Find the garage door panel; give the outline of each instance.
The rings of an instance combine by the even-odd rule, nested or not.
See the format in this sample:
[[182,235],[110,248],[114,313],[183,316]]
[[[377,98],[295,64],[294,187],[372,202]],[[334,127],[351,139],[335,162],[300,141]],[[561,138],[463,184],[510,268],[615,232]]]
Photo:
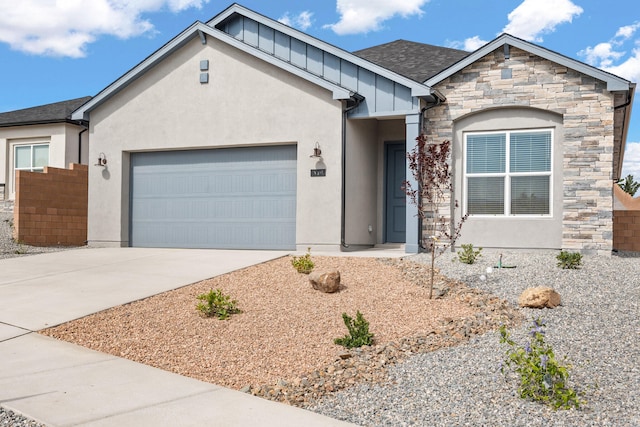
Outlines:
[[296,179],[296,146],[279,146],[275,147],[263,147],[132,154],[131,189],[131,246],[245,249],[295,249]]

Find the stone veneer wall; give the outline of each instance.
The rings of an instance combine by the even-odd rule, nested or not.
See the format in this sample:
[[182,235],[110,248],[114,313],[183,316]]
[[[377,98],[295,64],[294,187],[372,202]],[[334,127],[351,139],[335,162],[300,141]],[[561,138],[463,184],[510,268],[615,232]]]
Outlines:
[[14,238],[20,242],[36,246],[78,246],[86,244],[87,236],[88,182],[88,165],[72,164],[69,169],[62,169],[50,167],[45,167],[44,173],[18,171],[16,175],[16,197],[14,211]]
[[[613,131],[614,109],[614,95],[607,92],[605,83],[527,52],[511,47],[510,58],[505,61],[503,49],[498,49],[435,86],[448,100],[442,105],[428,110],[425,122],[427,136],[433,140],[453,139],[455,120],[473,113],[497,108],[528,107],[551,111],[563,115],[563,182],[564,193],[562,245],[564,249],[577,250],[587,253],[611,254],[613,240],[612,205],[612,175],[614,135]],[[512,78],[503,78],[502,69],[511,69]]]

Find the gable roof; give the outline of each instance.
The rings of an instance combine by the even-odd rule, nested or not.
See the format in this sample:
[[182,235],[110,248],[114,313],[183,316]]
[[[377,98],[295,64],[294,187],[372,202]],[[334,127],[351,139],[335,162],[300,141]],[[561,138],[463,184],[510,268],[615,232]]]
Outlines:
[[202,43],[206,45],[206,35],[219,40],[326,89],[332,91],[334,99],[341,99],[346,100],[361,97],[352,90],[325,78],[321,75],[312,73],[292,63],[277,58],[271,54],[235,38],[217,27],[234,16],[241,15],[321,50],[353,63],[356,65],[408,88],[413,97],[428,96],[435,92],[425,85],[352,54],[236,4],[234,4],[206,23],[197,21],[122,76],[95,96],[88,102],[73,112],[72,118],[88,120],[90,111],[94,109],[126,87],[164,59],[193,39],[199,37]]
[[630,90],[630,82],[622,78],[589,65],[580,61],[575,60],[561,54],[531,43],[506,33],[503,33],[495,39],[470,54],[454,64],[423,82],[429,86],[433,86],[442,81],[497,49],[506,46],[512,46],[577,71],[607,83],[607,91]]
[[420,82],[415,81],[377,64],[366,60],[360,57],[335,46],[265,16],[235,3],[206,23],[212,27],[219,27],[235,15],[240,15],[272,28],[284,34],[343,59],[393,81],[400,83],[411,89],[413,96],[427,96],[431,94],[431,90]]
[[0,127],[19,126],[25,125],[46,124],[64,122],[71,122],[71,113],[79,107],[91,99],[88,95],[87,97],[78,98],[44,105],[2,113],[0,113]]
[[400,39],[392,42],[356,51],[353,54],[366,60],[372,62],[413,80],[421,83],[462,59],[470,54],[470,52],[404,40]]

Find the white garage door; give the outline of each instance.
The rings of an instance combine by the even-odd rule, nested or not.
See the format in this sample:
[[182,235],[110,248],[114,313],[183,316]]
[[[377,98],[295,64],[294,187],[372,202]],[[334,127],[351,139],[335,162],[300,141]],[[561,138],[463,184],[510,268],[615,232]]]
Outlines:
[[234,249],[295,249],[296,177],[296,145],[139,153],[131,153],[131,186],[130,245],[136,247],[207,248]]

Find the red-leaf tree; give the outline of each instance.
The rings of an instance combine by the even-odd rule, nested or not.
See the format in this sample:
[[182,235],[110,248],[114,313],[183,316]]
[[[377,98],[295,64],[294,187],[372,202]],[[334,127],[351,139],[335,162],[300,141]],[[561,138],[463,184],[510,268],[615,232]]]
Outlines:
[[[411,203],[418,207],[418,215],[423,225],[421,232],[422,247],[428,250],[431,254],[431,276],[429,297],[432,298],[434,279],[434,269],[436,256],[441,254],[448,248],[453,246],[460,234],[462,225],[467,218],[465,214],[457,224],[451,216],[450,204],[453,196],[453,185],[450,167],[451,144],[449,140],[438,143],[428,141],[426,135],[422,134],[416,138],[417,145],[411,152],[407,153],[408,166],[418,188],[414,188],[409,181],[404,181],[404,189]],[[458,202],[454,201],[454,207],[458,208]]]

